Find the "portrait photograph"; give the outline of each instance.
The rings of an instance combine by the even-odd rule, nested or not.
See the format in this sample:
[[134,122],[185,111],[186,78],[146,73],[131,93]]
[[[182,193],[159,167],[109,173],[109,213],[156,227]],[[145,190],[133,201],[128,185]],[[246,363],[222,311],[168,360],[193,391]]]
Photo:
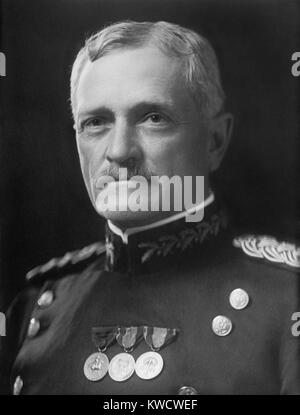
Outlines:
[[[143,409],[177,409],[197,409],[198,395],[300,395],[300,213],[299,170],[300,0],[1,0],[0,9],[0,395],[101,395],[100,408],[136,412]],[[175,396],[170,400],[138,400],[131,396]],[[194,400],[176,400],[178,395],[193,395]]]

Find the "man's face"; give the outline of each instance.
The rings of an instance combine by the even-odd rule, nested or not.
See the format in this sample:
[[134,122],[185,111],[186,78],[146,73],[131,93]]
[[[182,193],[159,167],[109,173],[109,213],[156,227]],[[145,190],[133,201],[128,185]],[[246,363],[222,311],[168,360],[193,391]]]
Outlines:
[[[112,174],[114,178],[120,168],[127,168],[129,173],[146,177],[155,176],[204,176],[206,185],[208,173],[208,154],[209,132],[196,104],[189,92],[183,78],[183,64],[179,59],[167,56],[155,47],[148,46],[143,48],[117,50],[93,62],[88,62],[81,75],[76,95],[76,116],[75,123],[77,132],[76,136],[82,171],[90,198],[95,208],[97,198],[102,190],[99,185],[99,180],[102,176]],[[167,212],[120,212],[108,209],[101,215],[121,226],[132,226],[151,222],[164,216]]]

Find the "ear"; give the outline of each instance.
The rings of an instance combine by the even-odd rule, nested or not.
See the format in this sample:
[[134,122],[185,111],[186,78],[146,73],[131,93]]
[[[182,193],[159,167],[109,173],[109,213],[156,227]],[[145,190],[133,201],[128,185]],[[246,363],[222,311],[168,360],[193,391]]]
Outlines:
[[209,171],[212,172],[218,169],[220,165],[228,147],[232,133],[233,129],[233,118],[232,114],[228,113],[223,113],[212,119],[211,124],[211,129],[209,147],[208,151],[209,153]]

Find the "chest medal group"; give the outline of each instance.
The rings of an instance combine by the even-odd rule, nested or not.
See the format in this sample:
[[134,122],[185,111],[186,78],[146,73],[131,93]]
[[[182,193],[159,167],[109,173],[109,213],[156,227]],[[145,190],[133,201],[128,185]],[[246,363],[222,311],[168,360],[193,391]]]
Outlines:
[[[164,365],[163,359],[159,351],[164,347],[174,341],[179,331],[175,329],[144,326],[130,327],[117,327],[108,327],[92,328],[92,340],[98,351],[90,355],[86,360],[84,366],[84,373],[86,378],[91,381],[98,381],[104,378],[108,374],[111,379],[117,382],[125,381],[135,374],[141,379],[148,380],[155,378],[161,373]],[[131,353],[134,349],[141,341],[145,341],[150,350],[141,354],[136,361]],[[105,351],[116,341],[122,351],[118,353],[109,361]]]

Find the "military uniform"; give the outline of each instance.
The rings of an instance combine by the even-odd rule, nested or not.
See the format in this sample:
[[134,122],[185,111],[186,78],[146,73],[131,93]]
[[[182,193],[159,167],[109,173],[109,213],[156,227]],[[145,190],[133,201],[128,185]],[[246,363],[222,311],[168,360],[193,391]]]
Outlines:
[[[292,315],[300,310],[299,250],[295,245],[279,242],[270,237],[252,236],[235,237],[226,225],[226,217],[214,204],[205,211],[205,219],[198,223],[189,223],[182,219],[128,236],[127,240],[107,228],[106,243],[97,243],[83,249],[52,260],[28,273],[28,288],[18,296],[11,307],[7,324],[7,337],[2,339],[1,368],[1,389],[3,393],[26,394],[266,394],[300,394],[300,337],[294,336],[291,328],[293,324]],[[121,353],[126,353],[136,361],[145,353],[155,351],[161,358],[157,372],[132,370],[127,376],[121,370],[101,372],[102,363],[93,357],[101,352],[110,361]],[[95,381],[99,372],[101,379]]]

